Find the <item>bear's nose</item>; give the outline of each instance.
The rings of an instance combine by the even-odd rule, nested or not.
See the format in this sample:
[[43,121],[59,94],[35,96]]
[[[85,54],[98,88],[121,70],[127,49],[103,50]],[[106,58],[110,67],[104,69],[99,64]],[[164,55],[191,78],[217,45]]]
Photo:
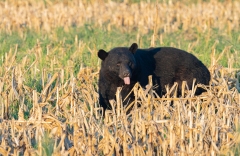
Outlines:
[[130,75],[130,73],[126,72],[125,74],[124,72],[124,77],[129,77]]
[[131,75],[129,71],[125,71],[123,74],[124,77],[130,77],[130,75]]

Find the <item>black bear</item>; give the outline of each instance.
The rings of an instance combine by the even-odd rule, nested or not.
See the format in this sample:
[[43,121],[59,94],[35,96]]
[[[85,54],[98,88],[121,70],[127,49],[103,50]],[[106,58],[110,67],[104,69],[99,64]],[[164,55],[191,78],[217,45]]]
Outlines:
[[[172,86],[176,81],[178,84],[178,94],[182,93],[181,92],[181,87],[182,81],[186,81],[190,89],[192,87],[193,79],[196,78],[196,83],[208,85],[210,80],[210,73],[206,66],[199,60],[193,55],[185,51],[178,49],[170,47],[164,47],[145,49],[138,49],[138,45],[134,42],[129,48],[125,47],[118,47],[111,50],[107,52],[102,49],[98,51],[98,57],[102,60],[99,78],[99,101],[104,110],[112,108],[108,100],[115,99],[117,87],[123,87],[121,93],[123,99],[127,96],[136,82],[139,82],[142,87],[145,87],[148,83],[148,76],[152,74],[152,79],[153,85],[159,85],[155,92],[161,96],[166,93],[165,86],[166,85]],[[201,94],[205,90],[198,88],[195,94],[197,95]]]

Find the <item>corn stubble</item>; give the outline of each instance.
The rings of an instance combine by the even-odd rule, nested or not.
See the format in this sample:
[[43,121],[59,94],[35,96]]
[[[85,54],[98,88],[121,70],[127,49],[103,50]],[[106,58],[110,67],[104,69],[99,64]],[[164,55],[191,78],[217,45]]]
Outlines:
[[[235,155],[228,149],[240,141],[238,134],[239,122],[240,95],[238,91],[240,75],[235,79],[233,65],[236,61],[233,57],[229,57],[227,69],[217,65],[223,55],[215,56],[215,45],[213,45],[211,57],[211,86],[195,85],[189,89],[185,82],[181,85],[183,89],[181,98],[176,97],[177,84],[170,88],[166,85],[168,92],[162,97],[156,97],[151,80],[144,90],[138,83],[132,90],[135,95],[135,101],[128,106],[123,108],[119,88],[116,94],[117,100],[110,102],[115,109],[107,111],[104,120],[101,113],[101,109],[98,104],[98,96],[96,82],[98,78],[98,72],[94,69],[81,67],[75,78],[73,72],[73,64],[69,59],[69,66],[64,68],[51,53],[56,50],[62,51],[60,46],[53,49],[47,47],[46,68],[41,71],[41,92],[32,86],[25,83],[28,76],[33,77],[39,72],[40,63],[42,59],[42,49],[37,45],[28,52],[33,53],[36,58],[32,62],[27,54],[20,63],[15,62],[18,51],[17,44],[15,49],[11,50],[2,57],[2,66],[0,70],[0,106],[1,110],[0,131],[0,154],[5,155],[111,155],[208,155],[228,154]],[[0,16],[4,15],[4,20],[0,25],[1,31],[5,29],[10,33],[15,30],[21,32],[26,27],[32,29],[50,31],[57,26],[64,26],[66,32],[73,22],[78,26],[88,21],[93,20],[100,26],[111,18],[112,20],[108,24],[109,30],[113,26],[123,26],[129,29],[139,26],[141,33],[150,29],[158,30],[163,28],[165,32],[173,32],[179,28],[179,21],[183,21],[182,28],[187,30],[194,26],[200,32],[212,27],[223,29],[223,23],[227,24],[227,32],[239,27],[239,12],[236,8],[240,5],[237,1],[222,3],[215,1],[187,7],[178,2],[176,7],[170,3],[166,3],[155,5],[150,3],[130,4],[131,9],[126,10],[126,4],[122,3],[119,7],[115,2],[103,3],[101,8],[96,1],[63,1],[56,3],[52,1],[46,1],[48,8],[42,2],[32,1],[12,1],[0,1]],[[194,92],[197,86],[204,88],[208,91],[199,96],[194,96]],[[18,108],[17,119],[9,119],[15,104]],[[48,153],[49,145],[45,145],[46,135],[52,140],[52,153]],[[114,10],[114,14],[109,16],[105,8]],[[166,16],[156,17],[156,9]],[[157,39],[154,34],[151,40],[152,47]],[[223,52],[230,56],[230,51],[227,46]],[[80,10],[86,10],[87,14],[76,14]],[[72,55],[77,56],[81,51],[80,47],[77,52]],[[127,109],[132,109],[130,114],[126,115]],[[29,112],[29,117],[25,117],[25,112]],[[23,13],[20,19],[18,12]],[[214,7],[219,6],[214,9],[205,9]],[[214,20],[216,15],[219,20]],[[207,13],[211,10],[215,13]],[[204,18],[201,14],[207,14]],[[137,18],[141,14],[141,18]],[[52,74],[48,74],[50,70]],[[32,107],[28,107],[30,103]]]
[[[182,85],[184,89],[180,98],[175,97],[178,85],[176,84],[171,88],[167,87],[168,93],[161,98],[154,96],[155,93],[150,80],[145,90],[137,84],[132,90],[136,96],[135,101],[125,108],[123,108],[120,93],[121,88],[116,92],[117,100],[110,102],[115,109],[106,111],[106,116],[104,121],[98,105],[98,97],[97,88],[93,85],[98,76],[98,72],[94,72],[91,68],[81,68],[76,78],[72,76],[68,80],[64,80],[64,73],[62,69],[52,75],[43,76],[42,91],[38,92],[29,86],[24,84],[24,74],[28,68],[26,68],[27,61],[23,61],[22,64],[16,64],[15,59],[16,53],[9,53],[6,57],[0,72],[3,76],[0,83],[1,89],[1,115],[0,130],[1,136],[0,153],[4,155],[16,155],[20,154],[29,155],[47,155],[45,150],[49,147],[43,147],[44,136],[47,134],[54,141],[53,150],[53,155],[78,155],[110,155],[114,154],[133,155],[197,155],[222,154],[227,152],[230,147],[239,141],[238,135],[239,121],[240,95],[235,86],[238,82],[229,76],[229,68],[223,68],[216,65],[211,67],[212,74],[211,86],[194,85],[190,91],[184,82]],[[8,119],[10,111],[9,107],[16,101],[19,103],[18,119]],[[208,91],[199,96],[194,96],[194,91],[197,86],[205,88]],[[27,101],[31,102],[33,106],[29,111],[30,113],[29,118],[25,119],[24,114],[27,110]],[[127,109],[132,109],[131,113],[126,115]],[[138,103],[142,107],[137,107]]]
[[[157,3],[159,2],[149,3],[143,2],[130,4],[126,3],[117,3],[112,1],[104,2],[104,0],[96,1],[98,0],[77,0],[69,1],[65,0],[59,1],[40,1],[28,0],[24,1],[12,0],[0,1],[0,18],[3,19],[0,24],[0,29],[10,33],[14,30],[18,30],[20,34],[26,28],[34,29],[38,32],[43,30],[49,32],[53,29],[59,27],[63,27],[65,31],[68,31],[71,26],[81,26],[87,23],[94,22],[94,26],[100,26],[107,25],[107,29],[110,30],[114,27],[116,27],[123,30],[130,31],[137,28],[142,35],[152,30],[159,30],[168,33],[175,32],[182,28],[185,31],[196,28],[199,33],[205,32],[211,28],[216,28],[229,33],[233,30],[238,30],[240,25],[239,18],[240,11],[239,9],[240,5],[239,1],[228,1],[220,2],[216,0],[211,0],[210,2],[206,2],[199,0],[199,4],[192,4],[186,5],[180,1],[173,4],[171,0],[164,3]],[[187,37],[192,38],[192,35]]]

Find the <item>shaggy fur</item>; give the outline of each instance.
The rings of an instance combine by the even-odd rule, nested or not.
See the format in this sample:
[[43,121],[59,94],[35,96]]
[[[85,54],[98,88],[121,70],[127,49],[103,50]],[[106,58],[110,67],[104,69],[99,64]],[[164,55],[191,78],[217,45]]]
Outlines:
[[[99,79],[99,97],[100,105],[105,109],[112,109],[108,100],[115,99],[115,94],[118,87],[123,87],[121,92],[123,100],[128,94],[137,81],[144,88],[148,83],[148,76],[152,74],[152,79],[153,85],[158,85],[156,91],[160,96],[166,93],[165,86],[166,85],[172,86],[176,81],[178,84],[178,94],[182,93],[181,92],[181,87],[182,81],[186,81],[190,89],[192,86],[193,79],[196,78],[196,83],[208,85],[210,80],[210,75],[209,71],[204,64],[193,55],[189,53],[182,50],[170,47],[166,47],[146,49],[138,49],[137,43],[133,43],[130,48],[122,47],[118,47],[113,49],[108,52],[99,49],[98,56],[102,61]],[[204,90],[199,88],[196,92],[196,96],[197,95],[201,94]]]

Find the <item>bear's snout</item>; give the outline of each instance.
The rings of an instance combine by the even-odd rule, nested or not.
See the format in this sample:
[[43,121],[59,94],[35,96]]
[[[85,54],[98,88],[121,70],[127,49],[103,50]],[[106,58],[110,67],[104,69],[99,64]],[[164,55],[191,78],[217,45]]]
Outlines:
[[125,84],[128,85],[130,84],[131,71],[129,70],[125,70],[123,73],[123,79]]
[[129,85],[130,83],[130,79],[132,75],[131,70],[128,66],[126,66],[122,65],[119,72],[119,77],[124,80],[124,84]]
[[125,77],[130,77],[130,75],[129,71],[127,71],[122,75]]
[[119,77],[123,79],[125,77],[131,77],[132,75],[131,70],[129,66],[125,64],[122,64],[120,67],[119,73]]
[[126,69],[121,71],[120,72],[119,76],[123,79],[125,77],[131,77],[132,75],[131,70],[130,69]]

